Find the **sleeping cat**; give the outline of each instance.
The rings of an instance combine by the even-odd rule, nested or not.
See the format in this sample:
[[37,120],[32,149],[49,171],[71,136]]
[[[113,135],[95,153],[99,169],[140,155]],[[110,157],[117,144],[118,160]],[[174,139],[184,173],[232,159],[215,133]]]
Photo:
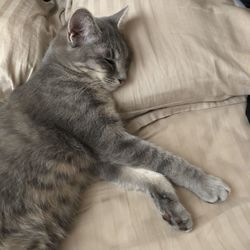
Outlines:
[[124,128],[112,98],[112,92],[121,85],[126,78],[131,56],[127,43],[119,30],[127,10],[127,7],[111,17],[96,18],[86,9],[78,9],[52,42],[40,68],[28,82],[15,90],[7,101],[0,109],[0,250],[47,250],[58,249],[78,210],[81,191],[96,179],[102,179],[150,194],[164,219],[176,229],[187,231],[192,230],[192,220],[190,215],[180,202],[171,183],[187,188],[204,201],[212,203],[226,200],[230,189],[221,179],[207,174],[184,160],[128,133]]

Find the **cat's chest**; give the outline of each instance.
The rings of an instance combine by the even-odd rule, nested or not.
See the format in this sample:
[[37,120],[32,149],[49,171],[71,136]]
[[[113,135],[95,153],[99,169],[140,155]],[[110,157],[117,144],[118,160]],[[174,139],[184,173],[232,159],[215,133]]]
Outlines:
[[91,112],[93,116],[96,116],[96,118],[101,117],[113,117],[117,119],[120,119],[120,117],[116,109],[116,106],[112,96],[106,94],[101,91],[96,91],[94,96],[93,94],[90,99],[89,97],[88,102],[86,106],[85,104],[86,112],[90,113]]

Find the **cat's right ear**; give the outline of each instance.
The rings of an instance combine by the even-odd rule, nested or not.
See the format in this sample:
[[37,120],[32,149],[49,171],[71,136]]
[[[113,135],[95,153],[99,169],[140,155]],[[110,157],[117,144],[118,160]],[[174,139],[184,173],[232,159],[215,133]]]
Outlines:
[[70,19],[68,23],[68,40],[71,46],[72,47],[76,47],[81,46],[81,45],[95,42],[99,39],[100,35],[100,31],[91,13],[86,9],[77,9]]

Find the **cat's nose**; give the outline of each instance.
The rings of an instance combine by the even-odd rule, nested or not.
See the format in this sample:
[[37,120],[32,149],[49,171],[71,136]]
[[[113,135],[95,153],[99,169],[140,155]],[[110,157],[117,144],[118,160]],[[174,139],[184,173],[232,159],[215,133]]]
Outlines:
[[127,75],[125,73],[123,74],[122,74],[118,76],[118,81],[119,79],[120,85],[125,79],[126,81]]
[[124,80],[125,79],[121,79],[119,78],[118,80],[120,84],[122,84]]

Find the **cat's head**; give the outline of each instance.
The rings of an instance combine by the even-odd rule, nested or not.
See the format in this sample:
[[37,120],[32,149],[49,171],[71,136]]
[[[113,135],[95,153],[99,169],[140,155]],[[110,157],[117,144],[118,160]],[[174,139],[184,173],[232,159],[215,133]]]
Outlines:
[[121,85],[123,81],[127,78],[127,74],[129,66],[131,55],[129,48],[123,36],[120,31],[120,27],[127,12],[128,8],[127,7],[113,15],[108,17],[96,18],[86,9],[79,9],[73,14],[68,23],[62,30],[52,44],[52,50],[56,51],[57,58],[60,59],[62,64],[70,69],[79,73],[83,73],[86,72],[95,78],[104,85],[105,88],[112,91]]

